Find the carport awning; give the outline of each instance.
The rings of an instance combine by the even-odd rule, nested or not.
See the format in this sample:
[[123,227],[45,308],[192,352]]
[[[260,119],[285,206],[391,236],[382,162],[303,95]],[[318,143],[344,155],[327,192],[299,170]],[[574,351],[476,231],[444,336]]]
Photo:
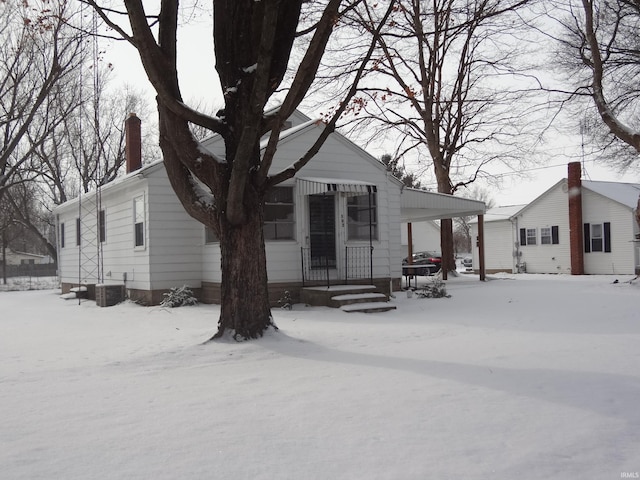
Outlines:
[[304,195],[320,194],[330,192],[345,192],[355,194],[360,194],[375,193],[377,190],[376,185],[368,182],[353,180],[316,177],[306,177],[302,178],[297,178],[297,185],[300,192]]
[[484,215],[486,208],[484,202],[460,197],[421,190],[409,188],[403,188],[401,196],[401,213],[402,221],[407,222],[416,222],[429,220],[444,219],[467,216]]

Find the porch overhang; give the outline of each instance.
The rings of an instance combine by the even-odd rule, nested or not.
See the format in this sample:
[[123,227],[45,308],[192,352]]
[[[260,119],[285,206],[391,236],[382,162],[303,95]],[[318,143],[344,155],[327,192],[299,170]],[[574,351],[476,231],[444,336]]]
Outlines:
[[417,222],[430,220],[447,219],[459,217],[470,216],[484,215],[487,206],[481,201],[468,199],[449,195],[410,188],[403,188],[401,196],[401,217],[403,222]]
[[[484,250],[484,214],[486,210],[485,202],[410,188],[403,188],[401,195],[401,220],[407,223],[408,239],[408,257],[412,257],[412,232],[411,223],[423,221],[443,219],[450,219],[458,217],[478,216],[478,236],[477,243],[479,250],[479,261],[480,281],[485,280]],[[447,279],[447,272],[443,271],[443,279]]]
[[362,194],[375,193],[377,189],[376,185],[368,182],[346,179],[339,179],[319,177],[300,177],[296,179],[299,191],[304,195],[321,194],[331,192],[344,192],[354,194]]

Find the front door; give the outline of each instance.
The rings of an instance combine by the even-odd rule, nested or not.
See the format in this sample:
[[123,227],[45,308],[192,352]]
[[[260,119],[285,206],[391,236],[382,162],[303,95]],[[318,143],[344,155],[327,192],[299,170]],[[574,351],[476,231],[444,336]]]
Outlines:
[[320,194],[320,195],[309,195],[309,220],[311,269],[336,269],[336,231],[335,218],[336,214],[335,199],[335,195]]

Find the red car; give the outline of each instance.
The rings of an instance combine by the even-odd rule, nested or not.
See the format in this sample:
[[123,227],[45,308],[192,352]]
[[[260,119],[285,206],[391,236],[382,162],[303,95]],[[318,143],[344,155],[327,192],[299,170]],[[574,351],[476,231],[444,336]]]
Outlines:
[[[415,252],[412,256],[412,265],[419,266],[425,266],[416,271],[416,274],[425,276],[437,273],[441,268],[441,254],[435,252],[425,251],[423,252]],[[403,260],[403,265],[408,265],[408,257]]]

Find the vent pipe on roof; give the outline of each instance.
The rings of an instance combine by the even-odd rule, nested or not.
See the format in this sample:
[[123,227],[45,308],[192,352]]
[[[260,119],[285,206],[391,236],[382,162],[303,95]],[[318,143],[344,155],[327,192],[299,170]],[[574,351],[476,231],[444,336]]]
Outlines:
[[129,117],[125,120],[125,147],[126,169],[126,173],[129,173],[138,170],[142,167],[141,146],[141,120],[137,117],[135,113],[130,113]]
[[584,275],[584,256],[583,233],[582,191],[581,182],[581,175],[582,167],[580,162],[572,162],[568,164],[568,195],[569,217],[570,250],[571,262],[571,275]]

